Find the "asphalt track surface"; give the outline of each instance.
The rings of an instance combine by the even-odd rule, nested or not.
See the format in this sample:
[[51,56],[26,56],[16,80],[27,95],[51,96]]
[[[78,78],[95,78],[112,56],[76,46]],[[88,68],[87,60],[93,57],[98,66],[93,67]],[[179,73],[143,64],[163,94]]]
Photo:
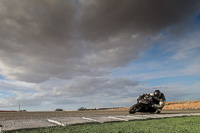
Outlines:
[[200,116],[200,109],[186,109],[184,110],[163,110],[160,114],[140,113],[140,112],[133,114],[129,114],[127,110],[121,111],[106,110],[102,111],[67,111],[37,112],[1,112],[0,115],[0,132],[5,131],[22,130],[20,129],[48,127],[57,126],[62,126],[78,124],[95,123],[99,123],[116,122],[125,121],[138,120],[153,119],[168,118],[172,117],[193,116]]
[[[125,115],[129,115],[131,114],[129,114],[127,110],[119,111],[107,110],[103,110],[105,111],[56,111],[38,112],[1,112],[0,115],[0,121],[5,120],[12,120],[29,119],[49,119],[55,117],[59,118],[60,117],[91,117],[104,116],[108,116]],[[196,113],[200,113],[200,109],[177,109],[175,110],[162,110],[161,114],[179,114]],[[137,113],[131,115],[150,115],[152,114],[144,112],[146,113],[137,112]]]

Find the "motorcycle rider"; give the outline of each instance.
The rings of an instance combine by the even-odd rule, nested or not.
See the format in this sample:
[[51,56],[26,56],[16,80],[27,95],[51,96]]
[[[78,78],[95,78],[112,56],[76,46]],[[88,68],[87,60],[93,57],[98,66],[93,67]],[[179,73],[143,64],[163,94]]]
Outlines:
[[142,96],[149,94],[150,94],[151,97],[152,95],[154,105],[153,103],[152,108],[154,108],[156,110],[155,113],[158,114],[160,113],[165,104],[166,100],[165,95],[164,94],[159,91],[161,90],[155,90],[154,93],[149,93],[141,95]]
[[156,109],[155,113],[159,114],[164,106],[166,101],[165,95],[164,94],[159,91],[161,90],[155,90],[153,94],[150,93],[150,95],[152,95],[154,103],[152,106],[152,107]]

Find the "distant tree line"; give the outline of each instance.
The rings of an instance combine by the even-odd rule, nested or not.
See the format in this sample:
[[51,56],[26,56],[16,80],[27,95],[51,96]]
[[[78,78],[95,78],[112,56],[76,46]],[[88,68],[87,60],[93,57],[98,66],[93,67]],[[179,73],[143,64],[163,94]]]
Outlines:
[[96,108],[88,109],[84,107],[80,107],[79,109],[78,107],[78,111],[83,111],[96,110],[103,110],[116,109],[122,108],[124,107],[120,107],[106,108],[97,108],[99,109]]
[[94,110],[98,110],[96,108],[88,109],[84,107],[80,107],[79,109],[78,107],[78,111],[85,111]]
[[64,109],[58,108],[54,111],[64,111],[62,110]]

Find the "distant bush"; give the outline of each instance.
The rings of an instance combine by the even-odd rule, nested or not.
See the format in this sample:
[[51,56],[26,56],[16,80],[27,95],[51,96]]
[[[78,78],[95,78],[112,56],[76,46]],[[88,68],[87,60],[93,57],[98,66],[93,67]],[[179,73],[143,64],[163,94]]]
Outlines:
[[88,109],[84,107],[81,107],[77,110],[80,111],[87,111]]
[[63,111],[63,109],[58,108],[54,111]]
[[21,110],[18,112],[28,112],[25,110]]

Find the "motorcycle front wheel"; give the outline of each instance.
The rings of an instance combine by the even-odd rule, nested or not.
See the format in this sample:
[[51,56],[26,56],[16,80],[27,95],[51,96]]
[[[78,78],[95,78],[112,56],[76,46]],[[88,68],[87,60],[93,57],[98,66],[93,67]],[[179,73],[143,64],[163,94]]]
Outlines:
[[142,108],[138,105],[140,104],[136,104],[132,106],[131,106],[129,110],[129,113],[132,114],[133,114],[140,110]]

